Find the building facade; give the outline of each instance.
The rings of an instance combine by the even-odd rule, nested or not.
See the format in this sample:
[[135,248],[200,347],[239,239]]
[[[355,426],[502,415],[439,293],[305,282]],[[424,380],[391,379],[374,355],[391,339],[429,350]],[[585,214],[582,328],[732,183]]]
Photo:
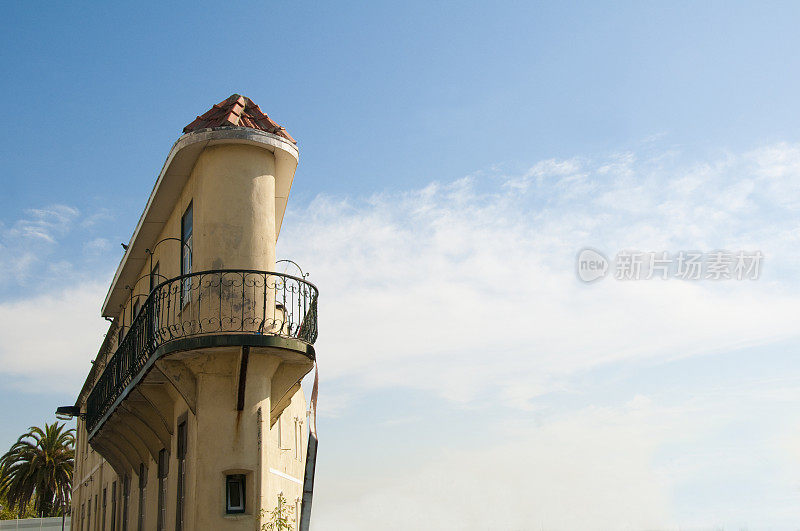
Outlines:
[[281,493],[300,521],[308,426],[300,380],[314,367],[318,292],[301,274],[277,274],[275,248],[299,156],[294,139],[247,98],[235,94],[190,123],[170,151],[104,301],[101,314],[112,323],[74,407],[60,408],[78,416],[71,527],[73,531],[259,530]]

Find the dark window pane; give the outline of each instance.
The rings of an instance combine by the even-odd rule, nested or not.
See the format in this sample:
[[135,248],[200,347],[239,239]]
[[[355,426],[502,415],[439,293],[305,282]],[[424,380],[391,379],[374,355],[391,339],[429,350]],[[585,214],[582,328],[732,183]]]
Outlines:
[[[190,203],[185,212],[181,220],[181,247],[180,254],[181,258],[180,265],[180,271],[181,275],[192,273],[192,245],[193,219],[193,203]],[[190,279],[185,279],[182,282],[181,297],[181,306],[188,302],[191,283]]]
[[163,478],[167,477],[168,473],[168,467],[169,463],[168,454],[165,448],[159,451],[158,468],[158,477]]
[[231,508],[237,508],[241,506],[241,499],[239,490],[240,486],[238,482],[230,482],[230,504]]
[[160,282],[159,263],[156,263],[153,267],[152,271],[149,278],[149,291],[151,292]]
[[227,477],[227,512],[232,513],[245,511],[245,475],[232,475]]
[[186,422],[179,423],[177,434],[177,445],[178,459],[183,459],[186,455],[187,435],[186,426]]

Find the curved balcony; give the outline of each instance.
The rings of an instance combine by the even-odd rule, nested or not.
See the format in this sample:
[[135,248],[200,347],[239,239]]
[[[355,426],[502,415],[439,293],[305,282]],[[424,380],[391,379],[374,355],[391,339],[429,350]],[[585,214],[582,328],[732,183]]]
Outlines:
[[238,335],[269,336],[282,337],[312,346],[317,337],[317,308],[318,290],[314,285],[300,278],[279,273],[251,270],[229,270],[205,271],[183,275],[163,282],[154,288],[145,301],[126,334],[101,374],[87,399],[86,421],[88,433],[92,433],[132,382],[150,366],[149,362],[154,355],[164,353],[164,347],[187,339],[202,336]]

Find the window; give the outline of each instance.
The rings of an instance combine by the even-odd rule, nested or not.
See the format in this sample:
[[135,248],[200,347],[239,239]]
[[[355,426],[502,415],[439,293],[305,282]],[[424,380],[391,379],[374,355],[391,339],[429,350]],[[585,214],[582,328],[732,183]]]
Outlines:
[[282,416],[279,416],[276,421],[277,443],[278,450],[283,448],[283,441],[281,424],[282,424],[281,420]]
[[100,517],[98,498],[98,497],[97,493],[94,498],[94,510],[96,522],[95,523],[95,527],[96,529],[98,525],[98,521]]
[[89,493],[88,498],[86,506],[87,504],[87,529],[91,529],[91,496]]
[[138,520],[137,531],[144,531],[145,506],[146,508],[145,500],[147,477],[147,469],[143,463],[139,466],[139,497]]
[[117,482],[113,480],[112,484],[111,503],[111,520],[110,531],[116,531],[117,504]]
[[165,448],[159,451],[158,466],[158,502],[157,525],[158,531],[164,531],[166,518],[166,493],[167,483],[166,479],[168,475],[168,463],[169,465],[168,454]]
[[[190,203],[185,212],[181,220],[181,249],[180,274],[184,275],[192,272],[192,245],[193,223],[193,203]],[[191,279],[187,278],[182,281],[181,298],[181,307],[188,303],[190,297]]]
[[153,267],[149,279],[149,295],[153,298],[150,303],[150,311],[152,332],[152,336],[154,344],[153,348],[158,340],[160,327],[159,323],[160,303],[157,296],[154,296],[153,291],[160,282],[159,263],[157,262]]
[[86,447],[87,445],[88,433],[85,428],[86,428],[85,424],[78,419],[78,426],[80,426],[79,432],[79,439],[78,441],[80,445],[81,450],[82,460],[87,458],[88,451]]
[[122,514],[121,531],[127,531],[128,525],[128,513],[130,493],[130,476],[126,474],[123,480],[123,507]]
[[299,530],[300,525],[301,505],[301,500],[300,498],[296,498],[295,503],[295,515],[294,513],[295,519],[294,517],[295,523],[295,531]]
[[80,530],[82,531],[84,530],[85,518],[85,504],[81,504],[80,519]]
[[245,475],[241,474],[235,474],[226,476],[226,513],[241,513],[245,512]]
[[137,298],[133,305],[133,311],[131,321],[131,323],[135,320],[139,313],[140,309],[140,301],[138,295]]
[[185,485],[185,459],[187,451],[187,425],[185,420],[178,425],[177,436],[177,449],[178,467],[177,490],[176,517],[176,531],[182,531],[184,527]]
[[302,444],[302,422],[299,418],[295,417],[295,457],[298,459],[302,459],[302,452],[301,448]]
[[107,489],[108,488],[104,487],[102,493],[102,520],[101,527],[102,531],[105,531],[107,511],[106,512],[107,502]]
[[157,262],[153,267],[151,272],[149,276],[149,292],[152,292],[155,288],[160,282],[159,263]]
[[124,338],[125,333],[124,332],[124,310],[123,308],[123,312],[119,326],[117,340],[117,349],[121,345]]

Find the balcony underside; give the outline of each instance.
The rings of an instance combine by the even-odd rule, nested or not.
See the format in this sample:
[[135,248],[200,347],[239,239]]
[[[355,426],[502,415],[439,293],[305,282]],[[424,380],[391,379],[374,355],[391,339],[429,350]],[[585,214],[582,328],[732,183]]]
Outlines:
[[[89,442],[95,445],[95,436],[102,432],[106,423],[119,409],[121,404],[125,408],[126,399],[133,393],[142,393],[136,389],[146,383],[171,384],[194,413],[193,405],[196,401],[194,385],[188,381],[194,377],[182,368],[164,366],[164,364],[180,364],[188,357],[201,355],[211,349],[222,355],[228,355],[238,360],[243,346],[249,348],[252,355],[269,354],[280,358],[282,370],[290,376],[298,375],[290,385],[285,382],[277,382],[278,388],[271,394],[279,399],[285,395],[292,385],[310,371],[315,360],[315,351],[313,346],[296,339],[267,335],[239,334],[215,334],[174,340],[160,346],[148,360],[140,372],[134,377],[108,409],[96,422],[96,426],[89,432]],[[171,378],[168,372],[176,372],[175,377]],[[273,403],[273,410],[281,404]],[[275,416],[272,410],[271,417]]]
[[[170,448],[175,425],[175,415],[186,409],[195,414],[200,393],[205,393],[205,399],[226,405],[232,416],[269,397],[269,420],[270,426],[286,407],[299,387],[299,381],[313,368],[314,348],[300,341],[272,336],[256,336],[244,334],[225,334],[191,338],[167,343],[157,350],[140,373],[125,389],[103,416],[89,435],[89,442],[111,465],[117,473],[136,472],[139,464],[158,459],[158,452],[163,448]],[[209,366],[213,366],[215,373],[229,375],[229,393],[210,392],[203,388],[202,374]],[[269,381],[266,397],[249,388],[265,378]],[[261,357],[260,370],[251,368]],[[264,366],[271,368],[268,372],[263,371]]]

